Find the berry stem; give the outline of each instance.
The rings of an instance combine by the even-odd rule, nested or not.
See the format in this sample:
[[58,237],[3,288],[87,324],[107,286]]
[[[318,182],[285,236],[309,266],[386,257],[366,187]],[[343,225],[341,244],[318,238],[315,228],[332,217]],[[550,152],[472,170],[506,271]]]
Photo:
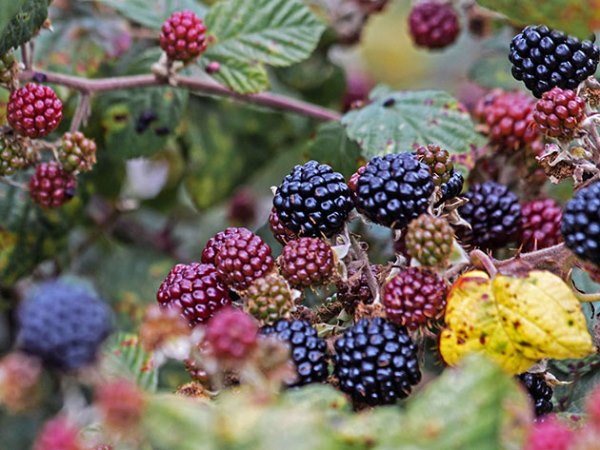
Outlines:
[[80,97],[78,105],[71,122],[70,128],[70,132],[73,133],[79,130],[82,125],[86,122],[91,112],[90,107],[90,92],[80,91]]
[[29,190],[27,185],[19,183],[9,178],[4,177],[0,175],[0,183],[3,183],[10,186],[27,191]]
[[555,273],[565,279],[568,274],[568,269],[572,267],[573,253],[562,243],[556,245],[532,252],[520,254],[512,258],[505,260],[494,260],[494,264],[498,270],[504,273],[517,272],[522,272],[524,268],[528,268],[538,270],[547,270]]
[[476,249],[471,251],[469,255],[471,260],[474,265],[480,265],[484,268],[491,278],[495,277],[498,271],[495,264],[493,258],[486,253],[478,249]]
[[[231,98],[247,103],[269,107],[273,109],[290,112],[323,121],[340,120],[341,113],[306,102],[267,92],[248,95],[240,94],[214,82],[185,76],[175,75],[171,79],[178,87],[207,94]],[[97,93],[127,89],[168,85],[169,81],[151,74],[95,79],[90,79],[47,71],[24,70],[20,75],[20,81],[29,81],[33,80],[52,83],[78,90],[83,93]]]
[[357,260],[361,262],[362,264],[361,270],[365,271],[368,285],[372,296],[374,300],[372,304],[379,304],[380,300],[379,289],[377,281],[370,268],[370,263],[367,252],[362,248],[361,244],[354,236],[350,234],[350,241]]

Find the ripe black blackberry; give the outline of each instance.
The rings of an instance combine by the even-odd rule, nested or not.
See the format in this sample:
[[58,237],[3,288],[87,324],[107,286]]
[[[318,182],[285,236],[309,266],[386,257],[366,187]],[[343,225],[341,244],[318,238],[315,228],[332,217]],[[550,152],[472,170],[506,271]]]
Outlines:
[[84,367],[94,361],[101,344],[111,331],[111,316],[109,310],[103,302],[86,288],[59,281],[49,281],[39,285],[27,295],[18,310],[18,325],[17,346],[24,352],[40,358],[46,366],[65,371],[71,371]]
[[461,172],[454,170],[451,175],[449,180],[441,185],[440,188],[442,196],[441,201],[442,202],[449,200],[456,197],[461,194],[464,184],[464,178]]
[[392,404],[398,399],[407,397],[410,393],[413,386],[419,383],[421,376],[418,361],[416,347],[404,328],[378,317],[373,319],[362,319],[349,329],[335,342],[335,374],[339,380],[341,390],[350,395],[354,401],[375,405]]
[[533,95],[539,98],[546,92],[556,86],[561,88],[574,89],[584,80],[595,73],[600,57],[600,49],[589,40],[581,41],[560,31],[552,30],[545,26],[531,26],[527,27],[513,38],[510,47],[509,60],[513,63],[512,72],[515,79],[523,81],[527,88],[532,91]]
[[341,231],[348,216],[353,207],[352,194],[342,174],[333,171],[331,167],[325,164],[320,164],[316,161],[310,161],[302,165],[295,166],[291,173],[286,176],[278,188],[273,201],[273,205],[280,220],[288,229],[300,236],[318,237],[322,235],[329,236]]
[[572,251],[581,259],[592,263],[600,267],[600,182],[596,182],[578,191],[574,196],[566,205],[564,209],[561,224],[561,230],[566,246]]
[[522,215],[518,197],[513,193],[509,191],[507,186],[493,181],[487,181],[481,184],[475,183],[463,196],[470,201],[459,209],[460,216],[471,224],[472,230],[463,230],[460,237],[463,241],[487,249],[494,249],[502,247],[519,237],[522,229]]
[[524,373],[517,376],[519,380],[527,390],[534,404],[534,411],[536,416],[539,417],[550,413],[553,409],[553,405],[552,401],[553,391],[551,387],[547,384],[542,375],[531,373]]
[[358,180],[355,200],[357,209],[375,223],[397,229],[402,229],[413,219],[427,210],[429,199],[434,190],[434,185],[429,168],[426,164],[417,160],[416,156],[410,153],[401,153],[372,158],[366,166],[363,173]]
[[324,340],[318,337],[317,331],[307,321],[301,320],[279,320],[274,325],[261,327],[260,333],[263,335],[275,335],[283,341],[288,343],[290,347],[291,357],[296,367],[297,375],[297,380],[288,386],[292,387],[306,385],[306,384],[325,381],[328,375],[328,370],[326,354],[326,344]]

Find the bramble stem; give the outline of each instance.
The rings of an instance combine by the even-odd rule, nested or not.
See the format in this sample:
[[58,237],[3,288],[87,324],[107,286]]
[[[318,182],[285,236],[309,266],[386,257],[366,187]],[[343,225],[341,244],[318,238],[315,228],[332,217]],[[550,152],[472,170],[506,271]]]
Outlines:
[[350,239],[353,250],[356,256],[357,260],[362,262],[362,266],[361,270],[365,271],[368,285],[372,296],[374,300],[373,303],[376,304],[380,303],[380,299],[378,283],[373,274],[367,252],[362,248],[361,244],[354,236],[350,235]]
[[306,102],[267,92],[247,95],[238,93],[214,82],[185,76],[175,75],[170,80],[162,79],[151,74],[94,79],[68,75],[47,71],[24,70],[20,75],[20,81],[34,81],[52,83],[78,90],[83,94],[91,94],[118,90],[169,85],[170,84],[196,92],[231,98],[247,103],[264,106],[274,109],[294,113],[324,121],[340,120],[341,113]]

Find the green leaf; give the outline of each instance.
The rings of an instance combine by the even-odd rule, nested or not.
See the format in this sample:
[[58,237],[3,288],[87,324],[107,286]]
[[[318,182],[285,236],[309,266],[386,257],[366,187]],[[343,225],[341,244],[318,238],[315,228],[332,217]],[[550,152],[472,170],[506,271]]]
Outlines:
[[384,87],[378,87],[371,94],[372,103],[359,110],[349,112],[342,119],[342,123],[346,128],[349,137],[357,142],[362,149],[362,156],[366,159],[383,154],[413,151],[415,145],[437,144],[446,149],[451,153],[466,153],[474,146],[483,145],[484,141],[482,136],[476,132],[474,125],[469,115],[451,95],[441,91],[422,91],[392,92]]
[[4,54],[12,48],[16,48],[22,44],[28,42],[31,38],[40,28],[48,16],[48,0],[4,0],[0,6],[0,55]]
[[151,354],[145,352],[138,340],[137,335],[124,333],[119,333],[112,338],[106,350],[102,362],[103,366],[102,368],[103,372],[115,376],[126,378],[134,382],[141,388],[150,392],[156,391],[158,380],[158,370],[151,365]]
[[330,165],[336,170],[348,177],[352,175],[357,169],[364,162],[361,157],[361,150],[357,143],[349,139],[342,125],[338,122],[332,122],[320,125],[315,139],[309,147],[308,152],[308,157]]
[[546,0],[542,1],[536,0],[477,0],[480,5],[505,15],[513,22],[520,25],[539,24],[544,24],[550,27],[588,39],[600,17],[600,9],[596,6],[594,1],[588,0]]
[[[111,157],[119,159],[128,159],[141,156],[149,156],[164,148],[169,136],[173,134],[178,125],[187,104],[188,94],[185,90],[168,87],[156,87],[113,92],[103,95],[99,102],[99,109],[103,111],[102,124],[105,130],[106,146]],[[153,116],[152,120],[144,120],[149,114]]]
[[191,10],[202,17],[206,11],[205,7],[194,0],[154,0],[150,8],[147,0],[101,0],[99,1],[106,4],[125,17],[133,22],[154,30],[160,30],[164,22],[173,12],[183,10]]
[[[301,0],[226,0],[215,4],[206,16],[206,25],[215,42],[204,55],[205,64],[211,61],[219,62],[222,68],[211,76],[231,88],[243,93],[257,92],[267,87],[256,83],[258,74],[256,69],[242,68],[243,65],[256,65],[287,66],[307,58],[315,48],[325,27],[320,21]],[[232,79],[232,72],[236,74]]]
[[218,54],[213,54],[210,61],[203,59],[202,63],[205,69],[208,63],[217,62],[221,65],[218,74],[213,74],[219,81],[235,91],[244,94],[249,94],[259,92],[268,89],[269,85],[269,80],[264,66],[255,62],[250,62],[228,58],[227,56]]
[[505,32],[491,38],[484,43],[483,50],[481,55],[470,68],[468,75],[471,80],[486,88],[501,88],[507,90],[520,89],[524,86],[514,78],[511,73],[511,64],[507,56],[510,39]]

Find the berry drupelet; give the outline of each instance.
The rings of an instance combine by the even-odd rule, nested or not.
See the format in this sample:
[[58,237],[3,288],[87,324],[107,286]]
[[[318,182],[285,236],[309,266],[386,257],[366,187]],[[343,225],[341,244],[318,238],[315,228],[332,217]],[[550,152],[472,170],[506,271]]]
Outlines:
[[27,83],[26,85],[13,91],[10,95],[7,107],[7,118],[10,125],[19,134],[33,138],[38,138],[46,136],[58,127],[62,119],[62,103],[53,90],[49,87],[33,83]]
[[560,227],[562,215],[562,209],[555,200],[548,198],[543,199],[538,199],[527,202],[522,205],[523,226],[522,241],[524,251],[531,251],[549,247],[557,244],[562,241],[562,236],[560,232]]
[[351,396],[354,401],[371,405],[393,404],[398,399],[404,398],[409,395],[414,385],[418,384],[421,379],[416,347],[404,328],[396,325],[382,318],[362,319],[353,326],[347,329],[344,333],[335,343],[334,373],[339,380],[340,389]]
[[429,167],[433,182],[437,187],[449,181],[454,170],[454,166],[452,160],[448,151],[436,145],[428,144],[430,145],[418,147],[416,151],[416,155],[417,159],[425,163]]
[[65,171],[62,166],[55,162],[45,162],[39,164],[36,168],[35,173],[29,178],[29,190],[31,198],[42,207],[47,208],[53,208],[61,206],[73,198],[75,195],[77,183],[73,175]]
[[217,269],[211,264],[190,263],[192,264],[176,264],[158,289],[157,300],[160,306],[165,308],[170,307],[179,308],[183,317],[187,320],[190,326],[205,323],[219,310],[225,306],[230,305],[231,302],[227,288],[217,279]]
[[254,281],[244,293],[244,310],[256,318],[262,324],[271,324],[280,319],[286,318],[294,308],[294,303],[291,290],[287,281],[279,274],[273,273]]
[[375,223],[397,229],[402,229],[413,219],[427,210],[429,199],[434,190],[434,184],[428,167],[425,163],[421,162],[411,153],[401,153],[372,158],[366,166],[358,181],[355,201],[358,210]]
[[344,179],[343,175],[333,170],[330,166],[313,161],[309,161],[305,164],[295,166],[291,173],[286,176],[277,190],[273,201],[273,205],[282,224],[296,235],[310,237],[331,236],[341,231],[353,206],[352,194]]
[[275,208],[273,207],[269,215],[269,227],[273,235],[278,242],[283,245],[290,241],[297,239],[298,237],[296,234],[283,225],[279,217]]
[[112,329],[110,312],[105,303],[86,288],[59,281],[48,281],[37,286],[28,293],[18,310],[18,324],[17,346],[24,352],[40,358],[46,366],[64,371],[71,371],[79,369],[93,362],[102,343]]
[[585,101],[572,90],[555,87],[551,90],[543,94],[541,99],[536,104],[534,115],[534,119],[540,131],[547,136],[567,140],[569,140],[574,137],[585,117]]
[[326,342],[318,336],[317,330],[304,320],[281,320],[270,326],[264,326],[260,331],[262,335],[273,335],[290,345],[291,358],[296,366],[297,378],[293,383],[289,385],[290,387],[306,385],[306,384],[325,381],[328,375],[328,371],[326,349]]
[[473,184],[464,195],[469,201],[459,209],[460,216],[471,224],[471,230],[464,230],[460,236],[463,241],[485,249],[494,249],[502,247],[519,238],[522,228],[522,215],[518,197],[513,193],[509,191],[507,186],[493,181]]
[[206,28],[202,20],[195,14],[192,11],[186,10],[173,13],[162,26],[160,37],[160,46],[167,55],[170,60],[176,60],[186,62],[193,60],[206,50],[207,45],[206,36]]
[[456,12],[451,4],[432,0],[418,3],[412,9],[408,19],[409,23],[409,30],[414,42],[418,46],[430,49],[442,49],[452,44],[457,38],[460,32],[460,23]]
[[86,172],[92,169],[96,162],[96,143],[91,139],[87,138],[81,132],[77,131],[73,133],[68,132],[63,135],[62,144],[58,151],[58,158],[65,170],[69,172]]
[[419,262],[422,266],[445,266],[453,250],[454,234],[453,229],[444,218],[432,216],[428,214],[423,214],[412,221],[408,226],[405,243],[408,254]]
[[384,285],[383,302],[387,317],[390,321],[413,329],[419,326],[429,324],[443,315],[445,307],[448,288],[445,282],[435,273],[427,269],[416,267],[410,267],[400,272]]
[[217,312],[213,319],[207,324],[204,342],[208,347],[211,355],[225,367],[235,366],[244,362],[250,355],[256,347],[257,343],[258,330],[258,326],[255,320],[247,314],[241,311],[230,308],[224,308]]
[[556,30],[552,30],[543,25],[539,26],[532,25],[527,27],[513,38],[510,47],[509,59],[513,65],[512,72],[515,79],[523,81],[526,87],[532,92],[534,96],[540,98],[544,92],[550,91],[554,86],[566,89],[575,89],[584,80],[595,73],[600,57],[600,49],[588,39],[583,41]]
[[572,251],[581,259],[592,263],[597,266],[600,266],[600,182],[596,182],[577,191],[571,200],[565,205],[561,222],[561,230],[566,246]]
[[221,246],[226,239],[234,234],[239,233],[242,229],[246,230],[245,228],[229,227],[224,230],[219,232],[209,239],[205,245],[201,255],[201,262],[205,264],[215,264],[215,259],[218,252]]

